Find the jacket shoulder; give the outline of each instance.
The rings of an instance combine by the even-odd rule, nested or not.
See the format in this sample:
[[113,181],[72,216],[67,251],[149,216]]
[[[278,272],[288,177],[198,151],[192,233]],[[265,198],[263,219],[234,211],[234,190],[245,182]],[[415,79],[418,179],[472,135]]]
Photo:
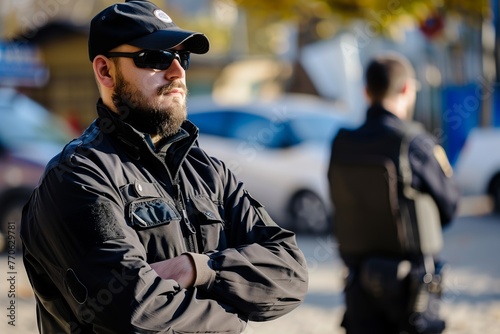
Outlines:
[[94,121],[84,132],[81,136],[67,143],[60,153],[50,160],[46,167],[44,175],[45,176],[51,171],[55,169],[65,169],[74,168],[76,164],[80,164],[84,160],[90,159],[95,147],[104,143],[104,135],[95,121]]

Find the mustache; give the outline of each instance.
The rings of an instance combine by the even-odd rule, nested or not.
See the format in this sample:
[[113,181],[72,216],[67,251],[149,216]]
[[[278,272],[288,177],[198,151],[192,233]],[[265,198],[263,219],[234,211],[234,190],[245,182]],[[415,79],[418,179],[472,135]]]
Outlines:
[[175,80],[170,83],[163,86],[159,87],[157,91],[158,95],[161,95],[169,93],[171,90],[176,89],[181,89],[185,92],[187,92],[187,88],[185,84],[181,81],[179,80]]

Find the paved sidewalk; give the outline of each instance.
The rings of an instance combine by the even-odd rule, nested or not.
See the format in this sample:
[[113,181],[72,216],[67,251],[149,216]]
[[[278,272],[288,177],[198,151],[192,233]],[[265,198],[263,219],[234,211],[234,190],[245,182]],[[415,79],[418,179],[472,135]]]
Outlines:
[[[445,291],[442,303],[442,315],[448,323],[444,334],[500,334],[500,241],[500,217],[493,216],[475,217],[459,217],[445,232],[442,258],[448,263],[448,270],[445,275]],[[343,314],[342,283],[342,265],[336,253],[330,250],[335,249],[335,241],[331,238],[306,238],[300,237],[298,241],[308,260],[310,271],[310,281],[309,292],[304,304],[284,317],[264,324],[250,323],[245,334],[344,334],[345,332],[339,325]]]

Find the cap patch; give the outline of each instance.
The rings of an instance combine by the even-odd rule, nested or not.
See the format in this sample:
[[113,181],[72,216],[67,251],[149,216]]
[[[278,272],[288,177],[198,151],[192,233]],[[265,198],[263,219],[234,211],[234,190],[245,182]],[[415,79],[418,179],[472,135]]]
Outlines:
[[171,23],[172,21],[172,20],[164,11],[160,9],[156,9],[154,12],[154,15],[160,20],[166,23]]

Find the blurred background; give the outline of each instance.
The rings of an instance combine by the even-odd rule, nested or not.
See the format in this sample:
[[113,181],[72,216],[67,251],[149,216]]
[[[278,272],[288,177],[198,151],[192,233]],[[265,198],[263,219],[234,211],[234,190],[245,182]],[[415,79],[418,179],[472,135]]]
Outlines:
[[[426,127],[444,147],[453,166],[463,199],[455,226],[445,236],[445,252],[455,271],[449,276],[447,286],[452,295],[445,302],[445,311],[452,320],[450,333],[495,333],[500,323],[500,264],[494,256],[500,250],[495,238],[499,231],[500,191],[500,7],[497,0],[158,0],[153,2],[166,11],[180,27],[205,33],[211,41],[211,49],[207,55],[193,55],[187,78],[190,94],[188,108],[189,118],[200,127],[202,148],[224,160],[279,223],[299,233],[299,244],[303,247],[311,269],[310,293],[301,309],[303,317],[286,317],[274,327],[252,324],[246,333],[336,333],[342,310],[342,269],[335,252],[335,241],[330,236],[333,209],[329,204],[326,171],[331,141],[340,127],[355,127],[363,121],[366,104],[363,93],[363,69],[369,57],[390,49],[406,55],[415,67],[420,86],[414,118]],[[88,26],[91,18],[114,1],[92,0],[1,0],[0,5],[0,249],[5,250],[7,229],[18,229],[21,210],[47,163],[67,142],[81,133],[96,116],[95,109],[98,93],[87,51]],[[14,330],[2,322],[2,333],[36,333],[32,293],[26,279],[21,275],[18,282],[18,305],[24,307],[19,315],[20,325]],[[17,261],[21,273],[20,241],[17,240]]]

